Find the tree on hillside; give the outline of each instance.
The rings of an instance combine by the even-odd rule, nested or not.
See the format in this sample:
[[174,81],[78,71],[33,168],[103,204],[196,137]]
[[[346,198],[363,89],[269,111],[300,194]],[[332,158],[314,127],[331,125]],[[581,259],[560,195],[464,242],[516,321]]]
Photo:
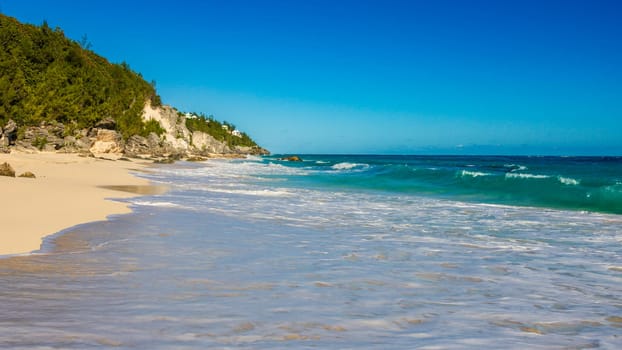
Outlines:
[[155,90],[155,84],[148,83],[125,62],[113,64],[89,50],[92,45],[85,34],[79,42],[66,38],[60,28],[51,29],[46,20],[39,26],[23,24],[8,16],[0,15],[0,43],[4,49],[0,51],[0,125],[4,125],[9,119],[14,119],[19,126],[37,125],[42,122],[51,122],[72,123],[82,127],[90,127],[104,118],[111,117],[117,120],[119,131],[126,137],[144,132],[145,128],[141,115],[143,103],[149,99],[156,105],[160,105],[161,101]]

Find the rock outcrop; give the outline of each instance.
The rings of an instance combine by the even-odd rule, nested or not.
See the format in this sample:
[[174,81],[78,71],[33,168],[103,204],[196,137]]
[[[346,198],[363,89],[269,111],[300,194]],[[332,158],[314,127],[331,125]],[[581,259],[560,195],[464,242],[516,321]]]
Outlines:
[[126,140],[115,130],[117,126],[115,120],[111,118],[105,118],[89,129],[75,129],[75,124],[69,127],[59,123],[51,123],[28,127],[18,136],[18,127],[12,119],[0,131],[0,152],[8,153],[12,147],[25,152],[48,151],[101,155],[108,154],[126,155],[136,157],[150,157],[166,159],[177,159],[191,157],[203,157],[220,156],[235,157],[249,154],[258,155],[270,154],[267,150],[259,147],[245,147],[241,146],[229,147],[225,142],[221,142],[205,132],[197,131],[191,132],[186,126],[186,117],[169,106],[152,107],[148,101],[143,111],[143,121],[156,120],[165,132],[161,136],[153,132],[146,137],[135,135]]
[[117,132],[113,130],[105,129],[93,129],[91,134],[94,134],[95,141],[88,151],[96,155],[99,154],[107,154],[109,153],[122,154],[124,150],[124,143],[121,135]]
[[181,153],[188,151],[191,137],[191,134],[185,124],[185,117],[180,115],[172,108],[168,106],[164,106],[152,108],[149,100],[147,102],[143,111],[143,121],[156,120],[165,131],[162,141],[169,144],[168,145],[171,150],[175,150]]
[[152,107],[148,100],[143,112],[143,117],[145,121],[154,120],[158,122],[165,131],[161,138],[159,153],[158,155],[163,156],[170,154],[179,154],[187,156],[198,155],[196,156],[227,155],[245,155],[249,154],[258,155],[265,155],[270,153],[266,150],[259,147],[243,147],[239,146],[231,148],[224,142],[219,141],[210,135],[204,132],[198,131],[191,132],[186,126],[186,116],[178,112],[169,106]]
[[293,155],[295,156],[291,156],[280,158],[278,159],[284,161],[298,162],[302,162],[303,160],[298,156]]
[[14,141],[10,142],[14,137],[9,137],[10,144],[15,146],[17,149],[29,151],[59,151],[64,145],[64,140],[65,126],[60,123],[53,123],[49,124],[43,123],[39,126],[26,127],[22,137],[17,138],[17,129],[15,133]]

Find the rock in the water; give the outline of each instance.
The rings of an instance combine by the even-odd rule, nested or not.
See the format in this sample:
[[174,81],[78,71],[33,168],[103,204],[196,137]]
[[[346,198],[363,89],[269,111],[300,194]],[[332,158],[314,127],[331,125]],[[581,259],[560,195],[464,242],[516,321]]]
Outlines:
[[5,162],[6,163],[0,164],[0,176],[4,176],[15,177],[15,172],[13,168],[9,164]]
[[287,157],[279,158],[279,160],[286,161],[298,162],[302,162],[303,160],[298,156],[289,156]]
[[27,171],[18,176],[20,177],[27,178],[36,178],[35,174],[29,171]]

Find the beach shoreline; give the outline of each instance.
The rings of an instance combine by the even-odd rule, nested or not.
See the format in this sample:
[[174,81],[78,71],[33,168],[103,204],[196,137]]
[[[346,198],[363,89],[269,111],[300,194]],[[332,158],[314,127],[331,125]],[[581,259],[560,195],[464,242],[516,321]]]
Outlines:
[[109,216],[131,213],[130,205],[114,200],[144,195],[163,193],[165,189],[160,186],[151,185],[148,180],[139,178],[131,173],[145,171],[148,163],[140,160],[122,161],[111,155],[105,158],[82,157],[76,154],[69,154],[49,152],[29,153],[12,152],[8,154],[0,154],[0,164],[8,162],[15,171],[16,176],[26,172],[32,172],[37,178],[29,178],[0,176],[0,193],[2,193],[2,204],[0,208],[0,257],[29,254],[41,248],[44,238],[74,226],[91,222],[106,220]]

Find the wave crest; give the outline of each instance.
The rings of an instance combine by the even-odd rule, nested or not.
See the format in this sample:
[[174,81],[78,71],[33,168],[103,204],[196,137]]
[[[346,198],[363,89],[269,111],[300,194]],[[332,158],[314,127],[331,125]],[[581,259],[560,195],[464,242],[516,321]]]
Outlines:
[[493,174],[484,172],[472,171],[462,170],[460,173],[462,177],[467,177],[465,176],[474,177],[490,176]]
[[559,176],[558,179],[562,184],[567,185],[571,185],[575,186],[580,184],[580,181],[572,178],[570,178]]
[[333,165],[331,168],[335,170],[349,170],[357,168],[366,168],[370,166],[367,164],[362,163],[358,163],[342,162],[343,163],[338,163]]
[[547,175],[543,175],[524,173],[506,173],[505,176],[507,178],[511,178],[530,179],[546,179],[551,177]]

